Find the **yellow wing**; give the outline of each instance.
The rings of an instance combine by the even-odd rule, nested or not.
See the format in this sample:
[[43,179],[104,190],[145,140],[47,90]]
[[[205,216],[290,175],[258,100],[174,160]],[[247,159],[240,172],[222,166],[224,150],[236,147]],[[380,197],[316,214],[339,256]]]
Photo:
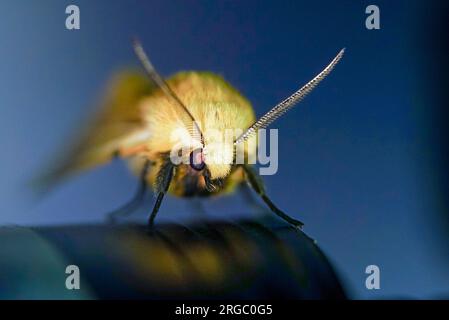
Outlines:
[[81,136],[74,140],[53,167],[35,181],[38,188],[47,188],[73,174],[108,162],[118,153],[124,150],[131,150],[143,144],[147,138],[148,133],[143,124],[141,113],[138,104],[141,99],[153,91],[154,87],[144,74],[133,71],[123,71],[116,74],[108,85],[97,114],[81,133]]

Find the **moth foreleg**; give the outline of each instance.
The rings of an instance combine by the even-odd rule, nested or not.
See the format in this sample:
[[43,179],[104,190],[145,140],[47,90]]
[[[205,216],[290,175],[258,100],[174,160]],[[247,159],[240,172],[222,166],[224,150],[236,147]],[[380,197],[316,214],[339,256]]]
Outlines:
[[174,166],[169,157],[167,157],[164,161],[159,170],[156,180],[154,188],[157,193],[157,198],[151,214],[148,221],[148,225],[151,229],[153,227],[155,218],[159,210],[161,204],[166,192],[168,191],[171,181],[173,177]]
[[261,204],[254,195],[253,191],[252,191],[248,181],[243,181],[239,186],[240,193],[242,196],[245,202],[258,211],[263,212],[267,212],[267,210],[266,206]]

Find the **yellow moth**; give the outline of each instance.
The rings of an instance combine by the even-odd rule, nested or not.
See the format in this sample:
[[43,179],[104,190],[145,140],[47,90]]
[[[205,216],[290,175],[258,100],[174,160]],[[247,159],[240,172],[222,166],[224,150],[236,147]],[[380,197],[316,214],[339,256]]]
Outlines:
[[[143,197],[148,185],[158,195],[148,222],[151,227],[165,194],[169,193],[180,197],[207,196],[231,193],[237,186],[248,184],[261,198],[273,212],[295,227],[301,227],[303,223],[282,212],[268,197],[260,178],[248,163],[235,163],[236,151],[243,152],[245,159],[256,154],[256,143],[248,143],[257,139],[257,130],[265,128],[306,96],[322,80],[328,75],[343,56],[344,49],[317,75],[305,85],[274,107],[258,120],[255,116],[251,103],[220,76],[210,72],[180,72],[165,80],[160,76],[151,63],[139,42],[135,41],[134,49],[144,68],[145,73],[131,72],[120,72],[106,92],[101,111],[53,172],[46,177],[46,183],[52,183],[75,173],[104,164],[117,157],[128,160],[132,169],[140,178],[140,187],[134,199],[122,208],[129,209]],[[233,130],[241,133],[233,140],[217,138],[217,134],[226,130]],[[177,155],[185,161],[176,164],[173,160],[172,155]],[[123,214],[123,209],[112,213],[112,217]],[[220,162],[211,160],[217,158],[229,160]]]

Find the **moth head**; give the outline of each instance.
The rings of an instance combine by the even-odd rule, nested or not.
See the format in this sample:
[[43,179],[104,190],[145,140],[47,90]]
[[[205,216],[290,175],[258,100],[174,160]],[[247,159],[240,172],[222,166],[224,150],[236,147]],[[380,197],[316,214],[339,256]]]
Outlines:
[[205,148],[197,148],[190,152],[189,157],[189,166],[194,170],[200,173],[204,178],[205,186],[208,191],[213,192],[218,191],[223,186],[223,182],[226,177],[229,173],[231,168],[231,164],[223,163],[217,163],[213,161],[213,156],[217,156],[223,154],[219,149],[209,148],[207,154]]
[[226,143],[220,141],[216,141],[218,142],[207,143],[203,151],[204,158],[204,162],[209,172],[210,177],[212,180],[221,179],[227,177],[231,170],[231,166],[233,162],[234,153],[233,149],[234,147],[232,142]]
[[203,149],[201,148],[197,148],[190,153],[189,157],[189,161],[190,167],[196,171],[202,171],[205,167],[204,156]]
[[205,173],[205,169],[207,169],[207,174],[208,178],[212,180],[221,179],[225,178],[230,172],[233,158],[232,148],[229,152],[228,148],[221,148],[217,146],[215,147],[203,148],[197,148],[190,152],[189,157],[189,165],[193,170]]

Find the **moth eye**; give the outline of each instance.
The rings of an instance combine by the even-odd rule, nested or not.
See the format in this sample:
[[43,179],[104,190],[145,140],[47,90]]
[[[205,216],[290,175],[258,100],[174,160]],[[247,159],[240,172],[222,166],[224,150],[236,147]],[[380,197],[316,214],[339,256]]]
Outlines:
[[195,170],[200,171],[204,169],[205,165],[204,160],[203,153],[201,148],[200,148],[193,150],[190,154],[190,166]]

